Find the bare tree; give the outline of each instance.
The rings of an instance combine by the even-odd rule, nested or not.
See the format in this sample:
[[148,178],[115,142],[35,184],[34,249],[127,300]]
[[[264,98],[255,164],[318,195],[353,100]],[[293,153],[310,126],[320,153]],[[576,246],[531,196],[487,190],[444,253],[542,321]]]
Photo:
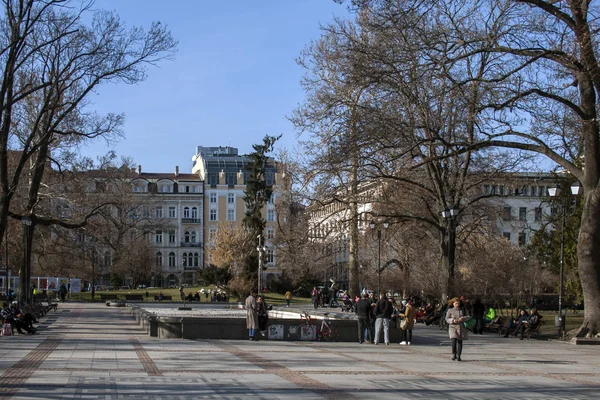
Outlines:
[[[4,230],[8,216],[15,218],[27,217],[32,223],[26,227],[26,236],[30,243],[36,226],[57,224],[67,227],[81,226],[86,221],[70,222],[37,214],[38,194],[47,168],[51,163],[60,168],[61,159],[68,159],[68,153],[61,150],[91,138],[119,135],[123,119],[121,115],[109,114],[101,117],[89,111],[89,95],[102,83],[115,82],[136,83],[145,79],[147,67],[171,55],[176,45],[166,28],[159,23],[153,23],[147,32],[140,28],[126,29],[115,13],[101,11],[91,12],[93,2],[74,2],[63,0],[26,0],[18,2],[4,1],[4,23],[2,27],[2,82],[0,89],[0,238]],[[11,203],[24,172],[27,172],[27,201],[20,210],[12,210]],[[14,169],[8,170],[8,153],[10,149],[18,150],[19,156]],[[28,291],[22,286],[22,293]]]

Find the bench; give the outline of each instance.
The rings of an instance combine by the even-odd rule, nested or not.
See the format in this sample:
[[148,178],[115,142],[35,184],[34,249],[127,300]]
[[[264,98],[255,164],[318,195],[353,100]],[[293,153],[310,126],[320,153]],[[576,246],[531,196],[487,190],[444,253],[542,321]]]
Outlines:
[[102,301],[117,300],[119,300],[118,296],[115,294],[100,294],[100,297]]
[[51,299],[47,294],[34,294],[33,297],[33,305],[38,308],[42,310],[43,314],[42,315],[52,310],[57,311],[58,304]]
[[484,328],[488,330],[489,332],[493,332],[504,333],[503,330],[505,323],[502,317],[498,316],[493,320],[485,325]]
[[144,299],[143,295],[139,294],[127,294],[126,293],[125,298],[127,301],[143,301]]
[[538,338],[540,334],[540,329],[544,321],[540,321],[535,328],[530,328],[529,326],[525,329],[524,334],[524,338],[525,336],[528,340],[533,336],[536,338]]
[[[162,301],[172,301],[172,296],[170,295],[163,295],[162,297]],[[154,298],[155,301],[159,301],[159,296],[157,295],[155,295]]]

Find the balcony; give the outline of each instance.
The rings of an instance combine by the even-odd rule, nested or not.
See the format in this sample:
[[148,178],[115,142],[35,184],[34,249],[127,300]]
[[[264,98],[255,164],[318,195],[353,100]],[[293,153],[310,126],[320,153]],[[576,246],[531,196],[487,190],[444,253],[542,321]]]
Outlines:
[[198,242],[180,242],[180,247],[199,247],[202,245]]
[[201,222],[202,221],[198,218],[181,218],[181,222],[184,223],[196,224]]

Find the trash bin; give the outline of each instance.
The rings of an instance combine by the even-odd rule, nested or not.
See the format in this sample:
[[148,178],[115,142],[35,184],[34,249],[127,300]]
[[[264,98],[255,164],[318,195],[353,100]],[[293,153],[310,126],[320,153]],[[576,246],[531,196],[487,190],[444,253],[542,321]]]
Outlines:
[[555,327],[557,328],[564,329],[565,327],[565,325],[566,315],[556,315],[555,318]]

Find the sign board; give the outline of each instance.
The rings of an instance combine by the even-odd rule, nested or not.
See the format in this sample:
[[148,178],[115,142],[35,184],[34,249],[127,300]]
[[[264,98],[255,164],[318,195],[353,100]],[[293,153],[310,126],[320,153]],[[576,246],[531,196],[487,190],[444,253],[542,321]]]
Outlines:
[[81,280],[79,279],[72,278],[70,281],[70,287],[71,293],[80,293],[81,291]]

